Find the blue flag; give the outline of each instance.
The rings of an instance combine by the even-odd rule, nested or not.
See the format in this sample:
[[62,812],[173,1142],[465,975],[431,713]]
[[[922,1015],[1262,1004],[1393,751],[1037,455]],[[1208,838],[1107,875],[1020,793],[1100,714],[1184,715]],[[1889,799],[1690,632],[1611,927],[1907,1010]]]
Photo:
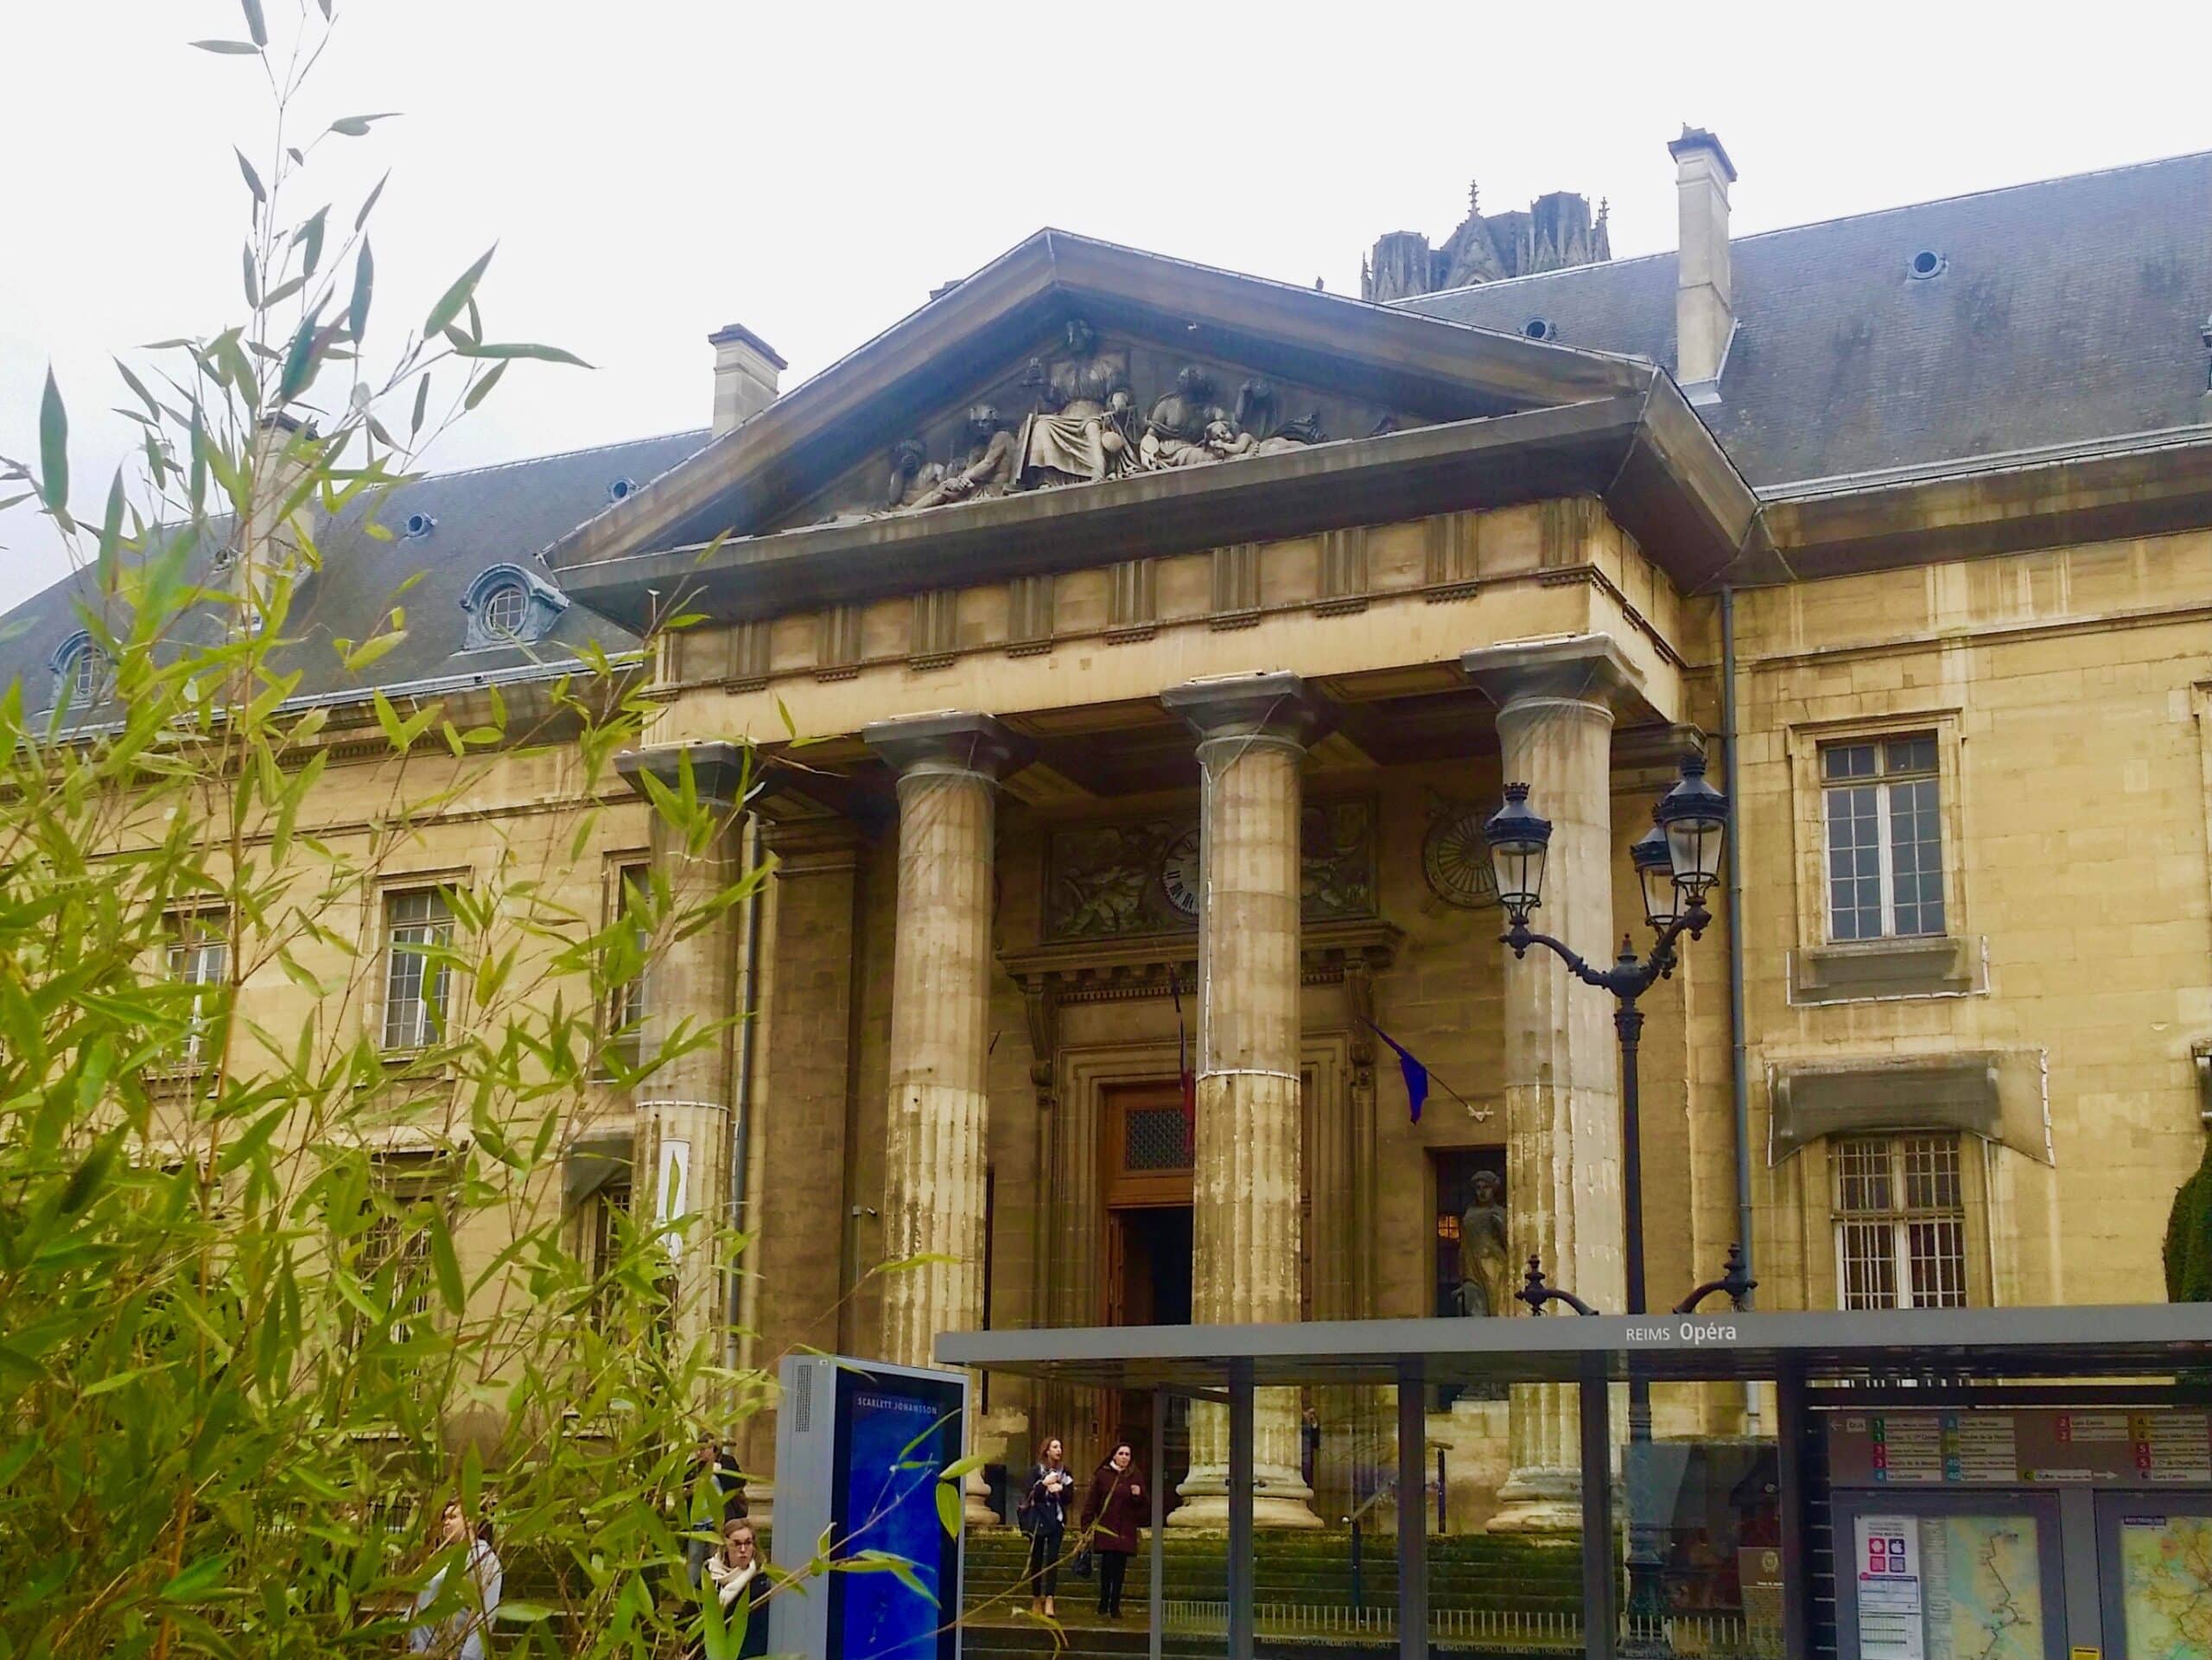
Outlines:
[[1372,1030],[1398,1056],[1408,1097],[1411,1123],[1419,1123],[1430,1084],[1429,1070],[1402,1046],[1371,1021],[1366,1021]]

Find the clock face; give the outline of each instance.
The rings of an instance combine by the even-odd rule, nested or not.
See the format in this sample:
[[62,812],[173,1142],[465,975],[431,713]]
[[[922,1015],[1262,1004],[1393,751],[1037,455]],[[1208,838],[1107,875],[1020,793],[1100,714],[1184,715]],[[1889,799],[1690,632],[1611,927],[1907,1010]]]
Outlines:
[[1168,905],[1179,915],[1197,917],[1200,901],[1200,842],[1198,828],[1193,827],[1170,844],[1162,858],[1160,881]]

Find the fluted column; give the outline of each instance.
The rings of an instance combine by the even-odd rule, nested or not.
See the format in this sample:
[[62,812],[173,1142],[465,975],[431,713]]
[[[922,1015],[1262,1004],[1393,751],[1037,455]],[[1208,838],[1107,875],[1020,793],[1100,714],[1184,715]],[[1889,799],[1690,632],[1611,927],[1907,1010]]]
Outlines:
[[[1618,1058],[1611,998],[1575,981],[1556,956],[1539,947],[1519,961],[1505,956],[1504,1077],[1508,1142],[1507,1199],[1516,1268],[1539,1256],[1548,1279],[1609,1313],[1624,1310]],[[1526,647],[1495,647],[1466,654],[1462,667],[1496,701],[1504,779],[1529,784],[1532,805],[1553,824],[1541,904],[1531,924],[1603,965],[1614,955],[1610,746],[1616,710],[1635,675],[1607,637],[1592,636]],[[1509,1403],[1510,1473],[1489,1529],[1497,1531],[1573,1530],[1580,1526],[1579,1421],[1574,1396],[1566,1385],[1516,1387]]]
[[[635,1087],[634,1204],[661,1221],[696,1220],[666,1237],[675,1275],[674,1335],[687,1345],[723,1330],[727,1323],[726,1269],[708,1236],[728,1224],[734,1084],[733,1019],[736,1013],[743,907],[733,905],[692,933],[668,938],[649,964],[642,1053],[656,1056],[682,1033],[680,1049]],[[627,752],[618,758],[617,769],[643,794],[645,773],[679,794],[687,760],[696,798],[709,811],[710,822],[686,827],[656,811],[649,833],[652,864],[667,882],[676,911],[700,906],[741,879],[744,869],[742,797],[750,776],[745,752],[736,744],[709,743]],[[693,1040],[719,1024],[720,1029],[705,1043]]]
[[[947,712],[870,724],[862,737],[898,773],[899,849],[890,1041],[884,1227],[887,1254],[895,1260],[927,1256],[931,1261],[887,1274],[883,1283],[883,1358],[904,1364],[929,1365],[938,1333],[982,1326],[986,1214],[987,1084],[995,789],[1014,754],[1012,738],[988,716]],[[969,1484],[971,1520],[995,1520],[982,1504],[980,1476]]]
[[[1300,773],[1306,746],[1324,724],[1321,709],[1296,675],[1276,673],[1196,680],[1164,693],[1162,702],[1198,732],[1202,796],[1192,1317],[1198,1323],[1295,1322],[1301,1316]],[[1300,1472],[1300,1421],[1296,1390],[1262,1390],[1256,1396],[1255,1522],[1261,1526],[1318,1526]],[[1179,1525],[1226,1525],[1228,1440],[1225,1410],[1201,1403],[1192,1411],[1192,1466],[1173,1520]]]

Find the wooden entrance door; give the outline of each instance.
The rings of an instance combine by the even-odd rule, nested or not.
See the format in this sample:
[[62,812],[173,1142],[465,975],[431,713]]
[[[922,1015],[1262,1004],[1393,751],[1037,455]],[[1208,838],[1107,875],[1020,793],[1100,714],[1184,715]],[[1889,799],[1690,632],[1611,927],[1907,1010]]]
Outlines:
[[[1103,1096],[1100,1166],[1106,1229],[1100,1313],[1109,1325],[1188,1324],[1192,1315],[1193,1178],[1191,1131],[1179,1085],[1173,1079],[1112,1089]],[[1109,1394],[1096,1427],[1101,1457],[1116,1438],[1129,1438],[1141,1464],[1148,1461],[1152,1397],[1145,1391]],[[1166,1425],[1166,1453],[1170,1485],[1179,1481],[1187,1467],[1187,1435],[1179,1411]]]

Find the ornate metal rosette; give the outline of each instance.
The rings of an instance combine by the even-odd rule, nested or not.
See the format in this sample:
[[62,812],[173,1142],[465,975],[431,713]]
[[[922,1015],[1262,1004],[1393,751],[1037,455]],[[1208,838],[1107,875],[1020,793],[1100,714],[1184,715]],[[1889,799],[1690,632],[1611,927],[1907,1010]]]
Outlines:
[[1485,909],[1497,904],[1489,850],[1481,830],[1485,812],[1478,805],[1454,805],[1435,816],[1422,845],[1422,869],[1430,889],[1446,904],[1470,910]]

